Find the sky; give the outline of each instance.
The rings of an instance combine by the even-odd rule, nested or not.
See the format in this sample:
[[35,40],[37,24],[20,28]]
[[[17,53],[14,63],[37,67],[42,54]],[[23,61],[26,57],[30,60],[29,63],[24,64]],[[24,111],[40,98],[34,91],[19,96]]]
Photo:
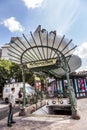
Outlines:
[[22,33],[27,34],[31,31],[34,32],[38,25],[41,25],[43,29],[44,28],[49,31],[56,30],[57,32],[57,34],[59,34],[63,36],[65,33],[66,38],[70,39],[74,39],[73,40],[74,45],[77,45],[76,51],[74,53],[80,57],[81,57],[82,61],[82,65],[79,70],[87,70],[87,0],[0,0],[0,47],[2,47],[5,43],[9,43],[12,36],[13,37],[18,36],[22,36]]

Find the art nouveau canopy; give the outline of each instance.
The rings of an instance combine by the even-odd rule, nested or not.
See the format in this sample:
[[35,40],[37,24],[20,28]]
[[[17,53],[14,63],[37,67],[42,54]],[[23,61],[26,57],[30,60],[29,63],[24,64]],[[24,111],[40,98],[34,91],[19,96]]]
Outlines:
[[69,39],[65,38],[65,35],[61,37],[61,36],[56,34],[56,31],[53,31],[49,32],[44,29],[41,29],[41,28],[40,24],[34,33],[30,32],[30,34],[28,35],[24,35],[24,33],[22,37],[16,37],[12,38],[10,43],[9,52],[10,59],[11,61],[16,63],[19,64],[26,66],[28,68],[33,71],[40,71],[44,72],[49,73],[57,77],[65,74],[65,70],[64,65],[65,59],[68,63],[69,71],[72,72],[79,68],[81,65],[81,60],[78,56],[74,55],[73,54],[74,51],[76,47],[72,42],[72,38],[71,40],[67,40]]

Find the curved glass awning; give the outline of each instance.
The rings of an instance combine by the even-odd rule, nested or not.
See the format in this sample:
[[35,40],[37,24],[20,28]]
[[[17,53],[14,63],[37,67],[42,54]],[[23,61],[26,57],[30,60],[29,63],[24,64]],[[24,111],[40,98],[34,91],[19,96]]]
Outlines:
[[31,70],[34,71],[41,71],[49,73],[56,76],[60,76],[65,74],[63,62],[64,64],[65,60],[66,59],[68,63],[68,65],[70,72],[72,72],[79,68],[81,65],[81,60],[78,56],[74,55],[73,54],[74,51],[76,47],[72,42],[72,38],[71,40],[67,40],[69,39],[65,38],[65,35],[61,37],[61,36],[56,34],[56,31],[52,31],[48,33],[49,32],[44,29],[41,29],[41,28],[40,24],[34,33],[30,32],[31,33],[27,36],[23,35],[22,37],[13,37],[11,40],[9,50],[9,56],[11,61],[16,63],[19,64],[25,65],[27,67]]

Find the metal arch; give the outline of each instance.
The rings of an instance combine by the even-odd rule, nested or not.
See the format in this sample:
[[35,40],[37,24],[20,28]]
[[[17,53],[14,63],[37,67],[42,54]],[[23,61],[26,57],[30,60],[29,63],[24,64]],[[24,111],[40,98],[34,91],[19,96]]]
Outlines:
[[[65,35],[64,35],[61,40],[57,48],[57,50],[58,50],[63,41],[65,37]],[[52,56],[55,57],[56,51],[55,54]]]
[[[57,48],[58,49],[54,48],[54,46],[56,35],[55,33],[54,35],[53,42],[51,47],[48,46],[48,39],[49,41],[48,36],[48,31],[46,34],[46,38],[47,44],[45,47],[42,43],[42,39],[41,38],[40,31],[38,31],[40,41],[41,45],[37,46],[37,44],[34,38],[32,33],[30,32],[32,39],[35,45],[36,46],[31,46],[30,41],[29,43],[29,39],[28,41],[24,34],[23,35],[24,39],[26,40],[30,47],[28,49],[21,40],[21,38],[20,40],[17,36],[18,41],[23,45],[25,49],[22,49],[19,45],[18,46],[16,42],[14,42],[16,46],[22,50],[22,52],[20,52],[20,56],[18,57],[17,58],[21,57],[20,60],[20,61],[22,65],[22,56],[24,60],[25,58],[25,64],[27,60],[28,60],[32,61],[33,58],[33,62],[34,61],[38,59],[35,57],[37,56],[39,58],[39,57],[34,49],[35,48],[37,48],[39,54],[40,54],[41,57],[42,58],[37,60],[40,60],[42,59],[43,60],[42,56],[40,53],[40,52],[38,48],[38,47],[42,47],[43,53],[43,55],[45,56],[44,53],[43,47],[47,48],[47,60],[48,58],[48,48],[52,49],[51,50],[50,57],[51,59],[52,51],[52,50],[56,50],[53,52],[55,52],[53,56],[54,59],[56,57],[54,57],[57,53],[58,58],[60,53],[61,55],[61,61],[67,60],[65,56],[65,55],[71,51],[76,48],[76,46],[67,51],[64,55],[63,52],[62,54],[63,50],[65,50],[67,46],[71,43],[72,39],[70,40],[62,50],[62,51],[59,51],[59,48],[61,45],[65,37],[65,35],[62,37]],[[32,50],[34,53],[34,54],[30,51],[29,53],[33,56],[27,55],[27,50],[30,50],[31,48]],[[14,47],[11,45],[10,46],[19,52],[19,50],[18,50]],[[64,68],[64,65],[62,61],[61,64],[62,62],[62,66],[60,66]],[[68,64],[69,72],[70,70],[70,68]],[[23,57],[23,56],[25,52],[26,55]],[[11,52],[15,54],[15,52],[12,52],[11,50]],[[13,56],[14,57],[16,58],[17,57]],[[44,59],[46,58],[44,57]],[[68,63],[68,61],[66,62]],[[59,52],[59,55],[58,53]]]
[[[43,59],[43,58],[39,50],[35,40],[33,36],[32,32],[30,32],[32,38],[34,43],[35,43],[35,45],[38,51],[41,58]],[[39,58],[39,60],[40,60],[40,59]]]
[[74,47],[67,52],[63,54],[65,55],[76,48],[77,46],[76,44]]
[[[11,43],[10,46],[15,50],[21,53],[20,54],[21,56],[22,52],[17,49],[13,46],[12,45],[13,43]],[[25,51],[15,42],[14,42],[15,45],[23,51]],[[30,58],[26,56],[24,56],[27,58]],[[15,52],[11,52],[14,53],[15,55]],[[10,55],[10,54],[9,53],[9,55]],[[14,56],[13,55],[13,57],[14,57]]]
[[[63,64],[67,62],[68,70],[70,72],[70,67],[66,58],[61,52],[62,52],[52,47],[49,46],[37,46],[39,48],[43,47],[43,48],[48,48],[54,51],[57,54],[58,57],[57,58],[60,58],[59,60],[61,61],[60,67],[63,68],[64,71],[66,71],[66,69],[65,69],[65,64]],[[27,51],[36,48],[36,46],[33,46],[33,47],[29,48],[26,49],[22,54],[21,56],[21,63],[23,65],[22,58],[23,58],[24,53],[26,53]],[[61,54],[61,57],[59,57],[59,53]],[[44,59],[47,60],[47,59]],[[63,57],[61,58],[61,57]],[[62,61],[64,61],[62,62]],[[42,60],[43,60],[43,59]],[[34,62],[34,61],[33,61]],[[62,65],[61,65],[62,64]]]
[[[27,48],[19,38],[18,36],[17,39],[21,44],[22,46],[23,44],[24,48],[26,48],[27,50]],[[27,53],[28,56],[32,58],[34,57],[32,57]]]
[[[52,55],[52,50],[55,52],[53,56],[53,58],[61,58],[59,59],[61,61],[61,64],[60,64],[61,66],[59,66],[64,69],[65,73],[66,73],[67,81],[68,81],[69,93],[70,93],[71,107],[72,107],[72,112],[75,112],[76,111],[76,105],[75,105],[75,97],[71,89],[70,80],[69,80],[69,71],[70,71],[70,66],[69,66],[69,63],[68,63],[69,59],[67,59],[67,57],[65,55],[77,47],[76,46],[72,48],[70,50],[67,50],[67,52],[65,52],[65,54],[63,52],[69,44],[71,43],[72,40],[69,41],[66,46],[62,48],[62,51],[59,50],[59,48],[61,45],[64,39],[65,35],[62,38],[59,43],[57,49],[56,48],[54,48],[55,38],[56,38],[56,35],[54,36],[53,43],[52,43],[52,46],[50,46],[48,45],[49,35],[48,35],[48,31],[46,36],[46,41],[47,43],[46,43],[46,46],[45,45],[42,45],[42,41],[40,35],[39,35],[40,43],[41,43],[41,45],[37,45],[36,41],[35,40],[31,32],[30,32],[32,39],[35,45],[35,46],[31,46],[31,45],[27,39],[24,35],[23,36],[29,45],[30,47],[29,48],[26,48],[26,46],[24,45],[24,43],[22,44],[22,41],[20,41],[20,39],[18,39],[21,44],[25,47],[25,49],[23,49],[21,47],[17,45],[17,43],[14,42],[16,46],[18,46],[22,50],[22,52],[20,52],[20,56],[19,57],[17,57],[15,55],[13,55],[13,58],[15,57],[17,61],[18,58],[20,58],[20,62],[22,66],[22,77],[23,77],[23,91],[24,91],[24,96],[23,96],[23,108],[25,108],[25,105],[26,103],[25,103],[25,75],[24,74],[26,73],[24,72],[24,63],[23,63],[23,58],[25,58],[25,57],[28,58],[26,60],[28,59],[29,60],[29,57],[27,57],[26,55],[23,54],[26,54],[27,52],[28,51],[32,49],[33,52],[34,48],[37,48],[38,51],[39,52],[38,54],[40,55],[41,59],[39,58],[39,56],[37,55],[35,56],[35,57],[33,57],[34,59],[37,60],[37,58],[38,58],[38,60],[43,60],[43,58],[38,48],[42,48],[43,51],[43,48],[46,48],[47,49],[47,59],[44,59],[44,60],[50,59],[48,58],[48,48],[51,49],[50,58],[51,58],[51,55]],[[51,71],[49,71],[49,74],[50,72],[54,73],[54,76],[57,76],[54,71],[51,69]],[[17,50],[15,47],[14,50]],[[57,57],[54,56],[57,54]],[[35,59],[36,56],[38,57]],[[15,52],[12,52],[12,53],[15,53]],[[36,52],[33,53],[36,54]],[[43,55],[44,55],[44,52],[43,52]],[[28,53],[28,54],[30,54]],[[12,55],[10,54],[10,55]],[[25,56],[23,57],[23,56]],[[25,63],[26,64],[26,62]],[[13,47],[13,46],[12,46]],[[17,51],[18,52],[18,51]],[[33,55],[32,55],[33,56]],[[44,57],[45,58],[45,57]],[[14,59],[15,60],[15,59]],[[32,61],[32,60],[31,60]]]
[[[48,47],[49,49],[48,42],[50,41],[48,41],[50,37],[49,38],[48,31],[46,33],[46,40],[47,44],[46,42],[47,46],[46,44],[47,52],[46,58],[45,56],[43,47],[45,46],[42,44],[41,34],[43,33],[40,34],[40,32],[43,32],[39,30],[37,33],[38,33],[42,49],[43,55],[41,53],[39,49],[38,48],[38,46],[32,33],[31,31],[30,33],[31,37],[35,45],[35,47],[37,50],[34,50],[34,48],[29,41],[29,39],[28,41],[26,37],[23,33],[24,40],[25,39],[29,45],[29,49],[30,47],[32,49],[32,53],[30,50],[30,52],[26,52],[24,57],[25,59],[25,63],[26,61],[27,60],[33,61],[32,60],[32,59],[35,60],[43,60],[47,58],[48,60]],[[72,48],[68,50],[66,51],[68,52],[62,53],[72,41],[72,39],[67,43],[65,47],[62,48],[62,51],[59,51],[59,47],[60,47],[65,37],[65,36],[64,34],[60,41],[58,45],[57,49],[55,48],[56,51],[55,52],[52,57],[53,58],[55,58],[56,52],[58,52],[64,56],[62,57],[66,57],[68,53],[76,48],[78,46],[75,46]],[[17,44],[14,40],[14,43],[18,48],[22,50],[22,52],[21,52],[17,49],[11,45],[9,45],[17,51],[21,53],[20,54],[19,59],[21,57],[22,53],[23,53],[27,50],[28,50],[27,46],[25,45],[24,44],[22,40],[17,37],[17,40],[23,45],[25,49],[22,49],[21,46],[17,45]],[[51,58],[53,47],[54,49],[54,45],[56,37],[56,33],[54,33],[54,38],[53,39],[51,48],[50,57]],[[38,54],[35,52],[38,51]],[[14,53],[15,55],[15,52],[11,52]],[[51,33],[53,32],[52,30]],[[57,55],[59,55],[58,53]],[[43,57],[44,55],[44,59]],[[14,55],[13,56],[14,58]]]
[[[60,53],[64,61],[64,65],[63,68],[64,66],[64,71],[65,71],[68,82],[69,92],[70,96],[69,94],[70,98],[71,106],[72,112],[76,112],[76,106],[75,102],[76,102],[74,93],[73,92],[71,88],[69,77],[69,67],[68,62],[65,56],[58,50],[54,48],[48,46],[48,49],[49,48],[56,52],[58,56],[59,54]],[[32,49],[36,47],[37,46],[33,46],[33,47],[27,49],[22,53],[21,58],[22,69],[24,72],[24,68],[23,66],[22,59],[25,52],[26,54],[26,51]],[[25,84],[25,80],[24,73],[23,71],[23,75],[24,79],[23,77],[24,83]],[[25,97],[24,99],[24,107],[25,105]],[[38,46],[38,49],[40,47],[41,49],[42,46]],[[43,46],[43,47],[47,48],[47,46]],[[24,91],[25,89],[25,85],[24,86]],[[55,73],[54,71],[54,75],[55,77]],[[59,52],[59,53],[58,54],[58,52]],[[53,72],[53,71],[52,70],[52,72]]]
[[[24,34],[22,34],[24,38],[30,47],[32,47],[30,43]],[[33,57],[37,59],[37,58],[38,57],[35,51],[33,49],[34,54],[37,56],[36,58],[31,52],[30,52]]]
[[[26,51],[36,48],[36,46],[34,46],[25,50],[24,52],[22,53],[20,61],[21,61],[21,64],[24,64],[22,63],[22,60],[24,53],[26,53]],[[40,48],[44,47],[44,48],[50,48],[50,49],[53,49],[55,51],[57,50],[56,49],[48,46],[42,46],[41,45],[37,47]],[[57,52],[56,53],[57,53]],[[57,54],[58,55],[58,54]],[[42,60],[43,60],[43,59]],[[46,59],[47,60],[47,59]],[[39,61],[40,61],[40,60]]]

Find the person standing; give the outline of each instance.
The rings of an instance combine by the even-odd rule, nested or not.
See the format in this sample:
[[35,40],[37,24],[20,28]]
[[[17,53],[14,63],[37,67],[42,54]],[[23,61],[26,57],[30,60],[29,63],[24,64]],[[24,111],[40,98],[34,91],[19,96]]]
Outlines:
[[13,123],[17,123],[13,120],[13,110],[15,106],[15,88],[11,88],[11,93],[9,95],[9,110],[8,115],[7,126],[10,127],[11,127]]

